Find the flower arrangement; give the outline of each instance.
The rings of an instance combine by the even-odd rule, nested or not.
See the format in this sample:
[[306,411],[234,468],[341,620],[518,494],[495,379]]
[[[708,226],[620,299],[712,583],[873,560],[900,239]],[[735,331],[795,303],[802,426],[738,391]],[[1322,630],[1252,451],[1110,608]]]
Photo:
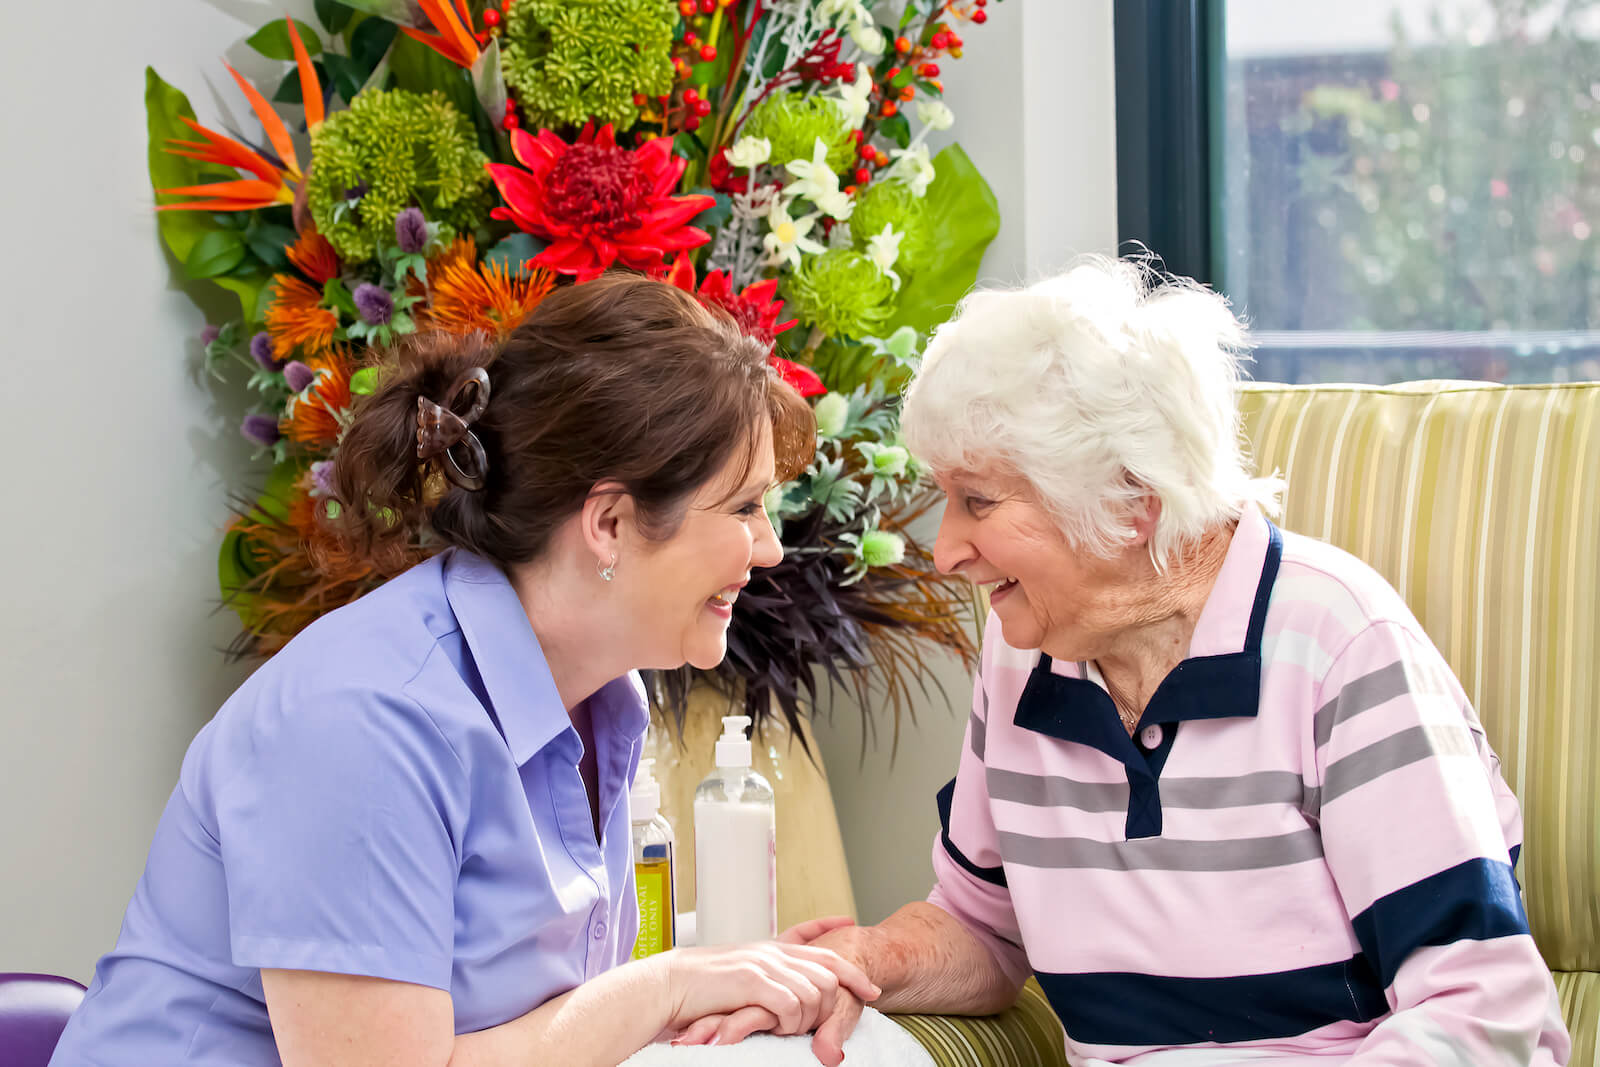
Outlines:
[[[253,404],[240,430],[272,464],[262,492],[240,495],[219,555],[220,590],[242,622],[234,654],[269,655],[310,622],[385,580],[366,563],[313,550],[318,516],[335,507],[327,477],[352,405],[374,388],[388,342],[419,329],[504,335],[558,285],[581,284],[612,268],[647,272],[729,312],[816,409],[819,448],[810,469],[766,500],[787,552],[781,566],[759,574],[736,603],[727,661],[706,680],[686,669],[657,677],[656,699],[680,715],[692,685],[709,679],[759,720],[775,711],[796,728],[827,683],[888,703],[897,729],[930,646],[973,660],[973,602],[965,583],[940,578],[909,528],[936,499],[897,438],[897,397],[926,339],[970,285],[999,221],[993,194],[956,144],[932,155],[927,137],[951,127],[938,65],[962,56],[962,31],[987,19],[980,0],[479,0],[315,0],[317,27],[288,18],[261,27],[247,43],[285,69],[281,82],[262,88],[227,68],[260,127],[259,137],[200,124],[184,95],[147,71],[150,168],[162,237],[188,280],[213,282],[238,297],[239,317],[204,330],[207,367],[246,373]],[[418,530],[412,559],[435,550]]]

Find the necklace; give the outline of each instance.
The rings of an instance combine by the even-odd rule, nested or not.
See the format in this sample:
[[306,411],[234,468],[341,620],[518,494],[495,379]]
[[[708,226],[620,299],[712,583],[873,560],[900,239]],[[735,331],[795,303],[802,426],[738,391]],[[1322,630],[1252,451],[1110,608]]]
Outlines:
[[[1134,732],[1142,710],[1127,700],[1113,683],[1102,668],[1100,672],[1108,694],[1111,698],[1115,709],[1124,728],[1131,737]],[[1097,670],[1100,665],[1096,663]]]

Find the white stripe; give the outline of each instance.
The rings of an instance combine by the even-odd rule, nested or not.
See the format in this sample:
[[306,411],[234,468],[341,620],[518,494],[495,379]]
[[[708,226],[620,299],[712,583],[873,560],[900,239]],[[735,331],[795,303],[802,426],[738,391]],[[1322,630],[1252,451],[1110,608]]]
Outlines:
[[1408,474],[1402,513],[1399,517],[1401,525],[1401,551],[1396,586],[1402,597],[1406,597],[1410,584],[1410,570],[1412,542],[1415,529],[1414,515],[1421,463],[1424,449],[1420,446],[1425,434],[1429,414],[1441,396],[1435,392],[1428,400],[1418,420],[1415,432],[1408,448],[1411,459],[1411,468]]
[[1335,494],[1339,480],[1339,459],[1348,425],[1352,419],[1363,396],[1361,392],[1352,392],[1349,404],[1338,426],[1328,463],[1329,479],[1325,503],[1324,519],[1321,540],[1332,541],[1332,521],[1334,512]]
[[1534,588],[1533,582],[1535,537],[1540,516],[1538,506],[1549,426],[1555,403],[1562,393],[1553,389],[1548,393],[1542,417],[1535,451],[1527,516],[1523,581],[1522,640],[1520,673],[1521,689],[1518,715],[1517,783],[1526,783],[1528,718],[1531,701],[1531,650],[1533,631],[1531,616]]
[[[1474,620],[1474,682],[1470,700],[1481,708],[1489,705],[1483,690],[1484,678],[1484,638],[1487,613],[1485,603],[1487,577],[1489,572],[1487,555],[1491,527],[1490,517],[1487,513],[1479,515],[1480,533],[1477,562],[1476,596],[1472,612]],[[1490,446],[1480,498],[1486,512],[1491,498],[1501,432],[1509,405],[1507,393],[1498,397],[1500,405],[1490,437]],[[1512,781],[1513,790],[1521,791],[1521,781]]]
[[1288,663],[1301,667],[1318,680],[1323,678],[1332,665],[1332,658],[1315,636],[1284,628],[1267,634],[1262,641],[1262,663],[1272,666]]

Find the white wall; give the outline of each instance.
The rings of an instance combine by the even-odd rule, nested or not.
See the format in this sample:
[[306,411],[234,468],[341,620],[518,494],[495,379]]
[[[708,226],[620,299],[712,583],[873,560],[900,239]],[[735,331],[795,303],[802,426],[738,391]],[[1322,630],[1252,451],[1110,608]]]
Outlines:
[[[1117,244],[1111,0],[1010,0],[988,5],[989,22],[963,30],[964,58],[944,65],[948,99],[958,118],[953,132],[994,189],[1002,214],[1002,230],[983,261],[979,284],[1012,285],[1044,276],[1084,252],[1113,253]],[[915,723],[903,723],[897,752],[891,760],[889,716],[877,708],[878,745],[863,749],[862,711],[850,701],[838,700],[831,719],[818,722],[817,735],[832,783],[861,920],[877,922],[907,901],[925,896],[931,882],[930,849],[938,824],[933,795],[953,774],[970,704],[972,679],[953,658],[940,657],[927,668],[951,696],[948,705],[937,699],[918,709]]]
[[[7,321],[5,418],[0,418],[0,449],[11,469],[0,541],[9,609],[0,628],[0,970],[38,970],[88,979],[96,957],[110,947],[188,741],[246,672],[219,655],[236,627],[230,614],[216,613],[215,556],[227,490],[240,484],[249,454],[199,374],[201,313],[175,282],[151,213],[142,94],[145,64],[188,93],[203,118],[242,109],[217,60],[225,52],[250,70],[239,41],[282,7],[251,0],[82,0],[73,6],[7,3],[2,25],[13,46],[0,76],[6,238],[0,281]],[[984,278],[1005,283],[1055,267],[1079,250],[1109,250],[1114,242],[1110,0],[1012,0],[989,4],[990,22],[966,31],[967,54],[946,73],[961,140],[999,195],[1006,224],[984,263]],[[964,719],[965,677],[944,669],[958,708],[928,707],[904,736],[892,769],[885,749],[870,753],[858,774],[859,715],[842,707],[821,740],[833,771],[863,915],[875,919],[926,888],[933,792],[948,776]],[[908,812],[891,834],[879,812]]]

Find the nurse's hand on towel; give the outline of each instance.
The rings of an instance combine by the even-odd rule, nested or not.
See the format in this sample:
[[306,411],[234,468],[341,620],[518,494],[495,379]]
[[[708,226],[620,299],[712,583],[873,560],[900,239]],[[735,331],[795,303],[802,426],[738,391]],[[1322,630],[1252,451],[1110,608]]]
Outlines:
[[[760,1005],[752,1004],[728,1014],[712,1014],[700,1018],[683,1030],[673,1043],[689,1045],[733,1044],[757,1032],[791,1034],[819,1030],[812,1048],[821,1063],[834,1067],[843,1060],[842,1043],[853,1030],[860,1016],[863,1004],[877,998],[877,986],[872,997],[862,997],[854,992],[855,986],[842,984],[827,1010],[820,1013],[810,1026],[798,1030],[781,1028],[781,1023],[773,1013]],[[779,935],[778,944],[821,948],[824,940],[833,943],[841,956],[849,958],[845,948],[858,932],[852,920],[847,917],[830,917],[811,920],[797,925]],[[819,1029],[829,1023],[826,1034]]]
[[828,933],[854,924],[847,916],[807,921],[785,932],[777,940],[730,948],[687,948],[665,954],[673,1000],[669,1008],[670,1030],[682,1030],[675,1044],[724,1043],[717,1030],[726,1022],[730,1027],[729,1043],[759,1030],[784,1035],[808,1033],[835,1013],[838,1002],[845,999],[858,1004],[875,1000],[881,992],[855,963],[811,943]]

